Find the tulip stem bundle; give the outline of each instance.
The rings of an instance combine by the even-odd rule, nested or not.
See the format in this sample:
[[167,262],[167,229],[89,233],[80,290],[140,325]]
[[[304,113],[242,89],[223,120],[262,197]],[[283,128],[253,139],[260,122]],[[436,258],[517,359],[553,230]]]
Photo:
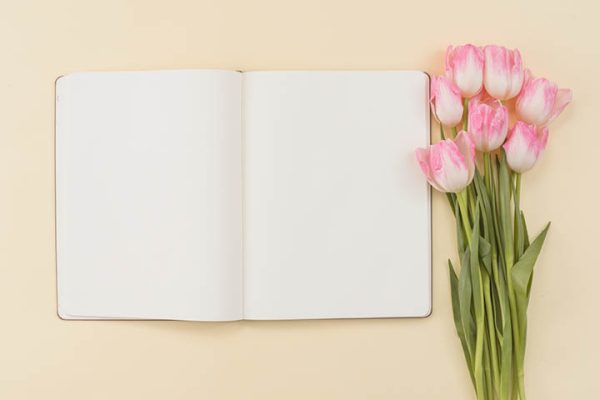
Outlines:
[[[555,84],[543,78],[535,78],[523,67],[519,51],[497,46],[478,47],[471,45],[448,47],[446,58],[446,74],[432,78],[431,87],[432,110],[440,125],[441,141],[416,152],[418,162],[426,178],[435,189],[445,193],[455,217],[456,225],[459,269],[449,260],[451,296],[454,321],[477,398],[481,400],[526,400],[524,380],[524,366],[527,326],[527,311],[531,290],[534,267],[549,228],[549,224],[530,242],[525,216],[521,208],[521,175],[535,165],[548,141],[548,125],[571,101],[571,90],[558,88]],[[514,105],[518,118],[509,130],[509,111],[506,101],[516,97]],[[449,138],[444,132],[444,125],[454,134]],[[457,126],[464,129],[457,133]]]
[[524,377],[524,361],[527,306],[529,298],[533,268],[545,238],[549,225],[530,244],[523,213],[520,209],[520,174],[509,171],[504,152],[497,154],[483,153],[483,175],[476,169],[473,181],[464,190],[448,198],[457,220],[457,232],[460,267],[459,272],[449,260],[453,311],[457,332],[460,338],[478,399],[513,399],[515,391],[521,400],[525,400]]

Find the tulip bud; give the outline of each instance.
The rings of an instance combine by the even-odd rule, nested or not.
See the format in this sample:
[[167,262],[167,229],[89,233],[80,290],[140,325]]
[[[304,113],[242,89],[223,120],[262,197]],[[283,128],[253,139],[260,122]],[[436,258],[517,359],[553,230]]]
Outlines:
[[498,101],[489,99],[485,102],[481,100],[482,96],[478,96],[470,100],[469,104],[468,123],[468,132],[477,150],[485,152],[490,152],[500,147],[506,138],[508,131],[508,109]]
[[448,139],[441,141],[426,148],[417,149],[416,156],[422,171],[431,185],[436,189],[442,192],[452,192],[456,193],[460,192],[466,188],[473,178],[475,169],[475,149],[473,143],[465,131],[461,131],[454,140]]
[[506,142],[503,146],[506,153],[507,162],[511,169],[516,172],[521,173],[525,172],[532,168],[540,156],[546,145],[548,138],[548,128],[544,127],[539,129],[534,125],[529,125],[521,121],[517,121],[515,125],[510,131]]
[[440,122],[442,124],[453,128],[461,122],[463,113],[463,105],[459,90],[447,76],[440,76],[438,77],[433,77],[431,83],[431,94],[430,99],[434,114]]
[[568,89],[559,89],[555,83],[551,82],[544,78],[536,78],[532,77],[528,69],[525,74],[525,81],[516,103],[516,112],[522,120],[528,123],[540,126],[546,125],[559,115],[572,100],[572,91]]
[[484,86],[487,93],[496,98],[502,100],[508,100],[518,95],[522,87],[524,79],[524,71],[520,53],[517,49],[513,50],[509,50],[504,47],[490,45],[484,48],[485,63],[484,68]]
[[482,87],[483,80],[484,55],[482,49],[470,44],[455,47],[449,46],[446,53],[446,71],[458,88],[463,96],[469,98],[479,93]]

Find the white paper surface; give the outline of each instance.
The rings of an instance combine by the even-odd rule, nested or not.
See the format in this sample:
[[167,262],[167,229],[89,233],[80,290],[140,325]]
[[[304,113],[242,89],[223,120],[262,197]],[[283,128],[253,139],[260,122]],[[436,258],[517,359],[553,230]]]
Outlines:
[[429,190],[413,156],[415,148],[429,144],[428,77],[421,72],[252,72],[243,74],[244,131],[245,283],[244,316],[248,319],[282,319],[427,316],[431,309],[430,214]]
[[127,318],[221,320],[241,319],[242,315],[241,160],[241,78],[238,72],[226,71],[194,70],[186,71],[87,73],[69,75],[57,81],[56,179],[57,211],[57,259],[59,314],[64,318]]

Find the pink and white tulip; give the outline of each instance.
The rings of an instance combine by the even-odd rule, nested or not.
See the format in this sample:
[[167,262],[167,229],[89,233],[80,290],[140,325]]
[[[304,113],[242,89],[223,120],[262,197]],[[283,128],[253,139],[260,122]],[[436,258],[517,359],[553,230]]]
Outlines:
[[516,106],[516,111],[522,121],[540,126],[546,125],[559,115],[572,100],[572,91],[569,89],[559,89],[556,84],[544,78],[534,78],[527,69],[522,90],[517,99]]
[[485,152],[489,152],[495,150],[500,147],[506,138],[508,131],[508,124],[509,120],[508,113],[508,109],[497,100],[487,99],[482,102],[482,96],[477,96],[469,101],[468,126],[468,132],[477,150]]
[[484,55],[482,49],[470,44],[455,47],[449,46],[446,53],[446,71],[458,88],[463,96],[469,98],[479,93],[482,87],[483,81]]
[[420,166],[429,183],[436,189],[442,192],[451,192],[458,193],[465,189],[473,178],[475,170],[475,148],[473,142],[465,132],[461,131],[454,140],[448,139],[441,141],[426,148],[417,149],[416,156]]
[[517,121],[515,125],[509,133],[508,138],[503,147],[505,151],[508,164],[513,171],[520,173],[526,172],[533,167],[547,144],[548,136],[548,127],[543,127],[538,129],[535,125],[529,125],[522,121]]
[[524,72],[523,65],[520,53],[517,49],[510,50],[504,47],[492,45],[487,45],[484,49],[485,62],[484,67],[484,86],[487,93],[497,99],[504,100],[510,99],[518,95],[522,87],[524,79]]
[[441,124],[451,127],[455,127],[461,122],[463,113],[463,107],[462,100],[459,89],[455,86],[449,78],[445,76],[441,76],[437,77],[433,77],[431,83],[431,92],[430,99],[433,111],[435,115]]

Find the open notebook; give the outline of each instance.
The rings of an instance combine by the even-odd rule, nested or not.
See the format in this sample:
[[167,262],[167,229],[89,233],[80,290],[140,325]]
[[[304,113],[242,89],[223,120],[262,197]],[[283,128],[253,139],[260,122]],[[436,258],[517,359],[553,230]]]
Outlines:
[[427,316],[431,307],[430,216],[429,190],[414,158],[414,149],[429,143],[428,76],[418,71],[305,71],[239,72],[220,70],[174,70],[170,71],[76,73],[60,77],[56,83],[56,189],[58,314],[65,319],[170,319],[211,321],[253,319],[295,319]]

